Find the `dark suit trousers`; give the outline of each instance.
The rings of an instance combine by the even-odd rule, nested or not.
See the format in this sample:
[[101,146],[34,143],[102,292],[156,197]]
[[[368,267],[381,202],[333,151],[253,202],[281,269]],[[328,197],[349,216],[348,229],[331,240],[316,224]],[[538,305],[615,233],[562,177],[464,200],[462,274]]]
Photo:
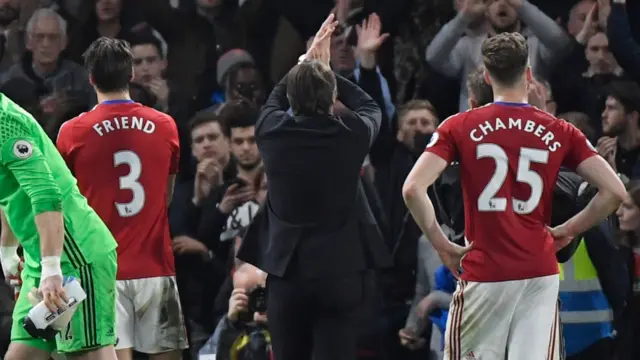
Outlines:
[[363,305],[367,282],[363,272],[345,276],[310,280],[309,279],[281,278],[271,275],[267,277],[267,312],[274,359],[281,360],[355,360],[358,326],[358,309]]

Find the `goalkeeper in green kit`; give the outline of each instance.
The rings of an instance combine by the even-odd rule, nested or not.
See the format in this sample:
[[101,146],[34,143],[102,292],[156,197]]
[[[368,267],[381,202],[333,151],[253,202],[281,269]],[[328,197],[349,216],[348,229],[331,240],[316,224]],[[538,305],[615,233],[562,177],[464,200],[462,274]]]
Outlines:
[[[48,360],[53,350],[64,354],[69,359],[116,360],[114,345],[116,341],[115,329],[117,256],[115,240],[100,218],[88,205],[76,186],[76,181],[51,140],[33,117],[5,96],[0,93],[0,209],[2,213],[2,232],[0,248],[0,260],[6,278],[17,273],[19,259],[16,252],[19,243],[23,248],[25,263],[22,272],[22,285],[14,310],[10,346],[4,360]],[[32,337],[22,324],[33,307],[29,292],[38,288],[37,295],[52,312],[66,310],[68,300],[63,287],[63,277],[75,277],[86,294],[86,299],[68,313],[74,311],[71,320],[52,337]]]

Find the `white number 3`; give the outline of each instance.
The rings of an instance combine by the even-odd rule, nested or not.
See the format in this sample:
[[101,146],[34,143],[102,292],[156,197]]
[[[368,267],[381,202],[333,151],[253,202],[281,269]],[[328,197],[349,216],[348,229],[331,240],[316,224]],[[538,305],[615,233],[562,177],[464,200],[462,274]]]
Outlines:
[[143,187],[138,181],[142,171],[142,166],[140,158],[135,152],[124,150],[123,151],[119,151],[114,154],[114,166],[116,167],[125,164],[129,167],[129,173],[126,175],[119,178],[119,188],[122,190],[130,190],[132,193],[132,200],[128,203],[115,203],[115,206],[118,212],[121,217],[129,217],[137,215],[143,209],[145,202],[145,191]]
[[[529,185],[531,189],[531,194],[528,200],[525,201],[513,198],[512,203],[514,212],[521,214],[528,214],[534,211],[539,204],[542,196],[544,184],[541,176],[530,168],[531,163],[547,164],[549,156],[549,152],[545,150],[526,148],[521,148],[517,166],[516,181]],[[478,145],[477,150],[477,159],[490,157],[495,161],[496,167],[494,174],[479,196],[477,204],[479,211],[488,211],[492,212],[505,211],[507,207],[507,199],[503,198],[495,197],[506,179],[508,171],[508,157],[504,149],[497,145],[488,143]]]

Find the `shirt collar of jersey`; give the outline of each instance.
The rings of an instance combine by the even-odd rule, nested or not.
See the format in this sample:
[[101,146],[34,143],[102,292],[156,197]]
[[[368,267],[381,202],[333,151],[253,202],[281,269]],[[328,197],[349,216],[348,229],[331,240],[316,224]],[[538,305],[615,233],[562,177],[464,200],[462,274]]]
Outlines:
[[494,104],[506,106],[519,107],[527,107],[531,106],[530,104],[526,103],[514,102],[496,101],[495,100]]
[[123,104],[134,103],[134,101],[129,99],[119,99],[115,100],[106,100],[100,103],[106,105],[119,104]]

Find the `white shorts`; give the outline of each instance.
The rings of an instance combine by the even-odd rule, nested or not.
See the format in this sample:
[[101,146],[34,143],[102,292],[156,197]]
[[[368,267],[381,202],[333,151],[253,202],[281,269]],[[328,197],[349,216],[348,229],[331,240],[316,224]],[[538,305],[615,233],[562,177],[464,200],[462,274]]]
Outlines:
[[188,345],[186,333],[175,276],[159,277],[117,281],[117,302],[116,325],[118,340],[116,346],[116,350],[132,348],[139,352],[150,354],[155,354],[174,350],[187,349]]
[[450,307],[445,336],[445,360],[560,360],[562,354],[558,315],[558,303],[559,280],[558,274],[537,278],[512,281],[485,283],[459,281]]

